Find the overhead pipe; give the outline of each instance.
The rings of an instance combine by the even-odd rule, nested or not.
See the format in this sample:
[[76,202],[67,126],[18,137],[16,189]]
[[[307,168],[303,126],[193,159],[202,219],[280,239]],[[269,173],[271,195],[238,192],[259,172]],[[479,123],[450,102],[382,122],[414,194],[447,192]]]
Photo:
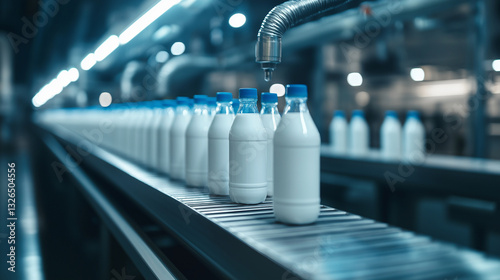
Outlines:
[[360,0],[291,0],[274,7],[266,16],[263,21],[260,29],[258,33],[258,37],[255,49],[256,62],[261,64],[261,67],[264,71],[266,81],[270,80],[273,72],[279,62],[281,62],[282,46],[282,37],[285,32],[292,27],[304,22],[312,17],[337,9],[344,7],[348,4],[358,4],[364,1]]

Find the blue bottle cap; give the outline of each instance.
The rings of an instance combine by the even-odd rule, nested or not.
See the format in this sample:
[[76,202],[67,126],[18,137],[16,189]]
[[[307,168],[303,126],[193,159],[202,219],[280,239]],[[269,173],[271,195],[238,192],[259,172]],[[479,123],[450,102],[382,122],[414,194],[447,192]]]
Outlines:
[[207,105],[212,107],[216,107],[217,106],[216,101],[217,101],[216,97],[208,97],[207,100]]
[[345,118],[345,114],[344,111],[340,110],[336,110],[334,113],[335,118],[336,117],[340,117]]
[[162,103],[163,107],[175,107],[176,103],[176,101],[174,100],[169,99],[167,100],[162,100]]
[[397,112],[393,110],[390,110],[386,111],[386,117],[392,117],[397,119],[398,117]]
[[411,110],[407,112],[407,118],[411,118],[420,119],[420,115],[418,111],[414,110]]
[[232,93],[228,92],[218,92],[216,98],[218,102],[229,102],[233,100]]
[[364,112],[361,110],[353,110],[352,115],[352,117],[359,117],[364,118]]
[[182,97],[178,97],[176,98],[177,104],[178,105],[190,106],[189,105],[190,102],[189,99],[190,98],[184,97],[180,96]]
[[152,102],[151,100],[150,107],[154,108],[158,108],[163,107],[162,101],[158,100],[153,100]]
[[207,104],[207,96],[205,95],[194,95],[194,103],[197,104]]
[[276,93],[273,93],[265,92],[261,94],[261,103],[276,103],[278,102],[278,98]]
[[247,98],[256,99],[258,98],[257,94],[257,90],[254,88],[240,88],[239,91],[239,98]]
[[307,89],[306,85],[300,84],[291,84],[286,86],[286,96],[289,97],[306,98],[307,96]]

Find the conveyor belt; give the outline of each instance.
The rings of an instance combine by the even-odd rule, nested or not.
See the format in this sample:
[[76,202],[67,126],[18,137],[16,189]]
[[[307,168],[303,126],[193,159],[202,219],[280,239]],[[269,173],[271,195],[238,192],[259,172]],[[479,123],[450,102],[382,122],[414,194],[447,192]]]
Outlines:
[[[132,199],[163,226],[170,231],[189,247],[197,252],[228,277],[243,279],[291,279],[295,276],[310,279],[463,279],[471,278],[500,279],[500,260],[487,258],[483,254],[440,242],[333,208],[322,206],[319,219],[315,224],[304,226],[289,226],[275,222],[270,198],[260,205],[240,205],[233,203],[226,197],[214,197],[209,195],[206,190],[186,187],[177,182],[172,182],[163,176],[144,169],[120,157],[94,146],[91,154],[84,157],[82,162],[84,167],[93,169],[114,182],[119,190]],[[79,146],[84,141],[60,129],[51,129],[59,138]]]

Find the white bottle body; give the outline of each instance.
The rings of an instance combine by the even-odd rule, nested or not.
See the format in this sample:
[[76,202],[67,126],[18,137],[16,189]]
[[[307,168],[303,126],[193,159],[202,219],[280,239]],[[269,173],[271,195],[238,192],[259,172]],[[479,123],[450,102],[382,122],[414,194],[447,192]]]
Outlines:
[[320,209],[320,135],[309,113],[309,112],[291,112],[284,114],[275,133],[274,140],[274,191],[273,206],[276,219],[284,223],[293,224],[308,224],[317,220]]
[[208,114],[193,115],[186,131],[186,167],[185,171],[186,173],[185,178],[187,186],[202,187],[207,186],[208,178],[208,132],[212,119],[212,117]]
[[162,118],[159,129],[158,134],[159,140],[159,144],[158,148],[159,148],[158,154],[159,158],[158,163],[158,171],[165,174],[170,174],[170,132],[172,125],[173,121],[175,117],[173,109],[167,107],[162,114]]
[[266,168],[267,160],[267,134],[260,117],[258,113],[245,113],[243,114],[237,114],[230,130],[229,137],[229,144],[230,148],[229,153],[229,193],[231,200],[237,203],[250,204],[257,204],[262,202],[266,199],[267,193],[267,172]]
[[154,113],[153,108],[147,108],[144,116],[144,120],[141,124],[139,137],[140,147],[139,161],[144,167],[150,168],[150,163],[152,159],[150,157],[152,148],[151,143],[152,139],[150,138],[152,133],[152,128],[154,117]]
[[367,124],[364,118],[360,117],[353,117],[349,125],[349,154],[355,156],[364,156],[368,154],[369,148],[369,129]]
[[158,148],[160,144],[159,139],[159,129],[161,124],[162,118],[162,113],[160,108],[155,108],[153,112],[153,116],[151,120],[151,124],[149,126],[147,134],[149,138],[147,144],[151,146],[148,150],[149,153],[147,161],[146,160],[148,168],[156,169],[158,165],[159,157],[159,150]]
[[380,139],[381,145],[381,152],[382,158],[389,160],[396,160],[400,159],[401,155],[402,148],[401,144],[402,138],[402,130],[401,125],[397,119],[393,117],[386,117],[381,127]]
[[170,133],[170,176],[172,179],[183,180],[185,179],[185,155],[186,143],[185,138],[187,127],[189,124],[191,118],[191,114],[185,113],[187,114],[177,114],[174,119]]
[[346,119],[343,117],[334,117],[331,122],[329,130],[330,130],[330,140],[332,151],[338,154],[346,154],[348,150],[348,125]]
[[208,166],[208,185],[210,193],[217,195],[229,195],[229,132],[234,120],[234,114],[217,114],[215,115],[209,130],[208,137],[208,146],[209,144],[208,157],[209,161]]
[[418,119],[414,118],[409,118],[405,123],[403,130],[403,159],[411,161],[421,161],[425,156],[425,129],[422,123]]
[[274,179],[273,166],[274,168],[273,159],[274,155],[273,150],[273,142],[275,131],[282,117],[278,114],[261,114],[261,119],[267,134],[267,196],[273,196],[274,190],[274,182],[273,177]]

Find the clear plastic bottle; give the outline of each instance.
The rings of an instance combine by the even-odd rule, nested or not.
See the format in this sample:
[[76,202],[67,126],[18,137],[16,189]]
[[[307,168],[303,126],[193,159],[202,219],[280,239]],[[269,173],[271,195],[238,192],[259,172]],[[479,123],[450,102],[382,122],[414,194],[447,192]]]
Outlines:
[[340,154],[347,154],[348,130],[348,124],[345,115],[343,111],[338,110],[334,112],[334,115],[330,124],[330,141],[333,152]]
[[264,92],[261,96],[261,108],[260,115],[265,129],[267,133],[267,195],[272,197],[274,188],[273,183],[273,144],[274,134],[277,127],[281,119],[278,109],[278,98],[276,93]]
[[186,173],[185,178],[187,186],[199,187],[203,187],[207,186],[208,180],[208,132],[212,119],[208,111],[207,101],[207,96],[203,95],[195,95],[194,100],[193,115],[186,131]]
[[401,145],[402,129],[396,112],[391,110],[386,111],[386,115],[381,127],[380,137],[381,147],[381,152],[382,158],[389,160],[398,160],[401,156]]
[[364,117],[363,111],[359,110],[354,110],[352,114],[351,121],[349,125],[349,151],[350,155],[357,156],[366,156],[369,151],[369,128],[367,123]]
[[170,132],[170,178],[177,180],[185,180],[185,167],[186,131],[192,116],[192,112],[189,106],[190,102],[189,98],[185,97],[177,97],[177,106],[175,116]]
[[407,114],[407,118],[403,128],[403,156],[405,160],[410,161],[418,162],[424,159],[425,153],[425,129],[423,125],[420,120],[419,113],[418,111],[409,111]]
[[170,132],[175,115],[176,100],[165,100],[161,103],[163,104],[162,116],[160,125],[158,133],[159,141],[159,148],[158,153],[159,157],[158,166],[158,171],[165,174],[170,174]]
[[229,133],[230,154],[229,185],[229,195],[234,202],[246,204],[257,204],[262,202],[266,199],[267,193],[267,134],[260,117],[257,107],[257,89],[242,88],[239,92],[240,100],[240,106]]
[[286,96],[287,104],[282,118],[275,133],[274,140],[274,191],[273,206],[276,219],[281,222],[289,224],[306,224],[313,223],[318,217],[320,209],[320,136],[318,130],[309,113],[307,106],[307,87],[303,85],[286,85]]
[[217,107],[216,112],[208,133],[209,153],[209,172],[208,170],[209,177],[208,186],[211,194],[220,195],[229,195],[229,133],[235,117],[232,105],[232,94],[228,92],[219,92],[217,95]]

